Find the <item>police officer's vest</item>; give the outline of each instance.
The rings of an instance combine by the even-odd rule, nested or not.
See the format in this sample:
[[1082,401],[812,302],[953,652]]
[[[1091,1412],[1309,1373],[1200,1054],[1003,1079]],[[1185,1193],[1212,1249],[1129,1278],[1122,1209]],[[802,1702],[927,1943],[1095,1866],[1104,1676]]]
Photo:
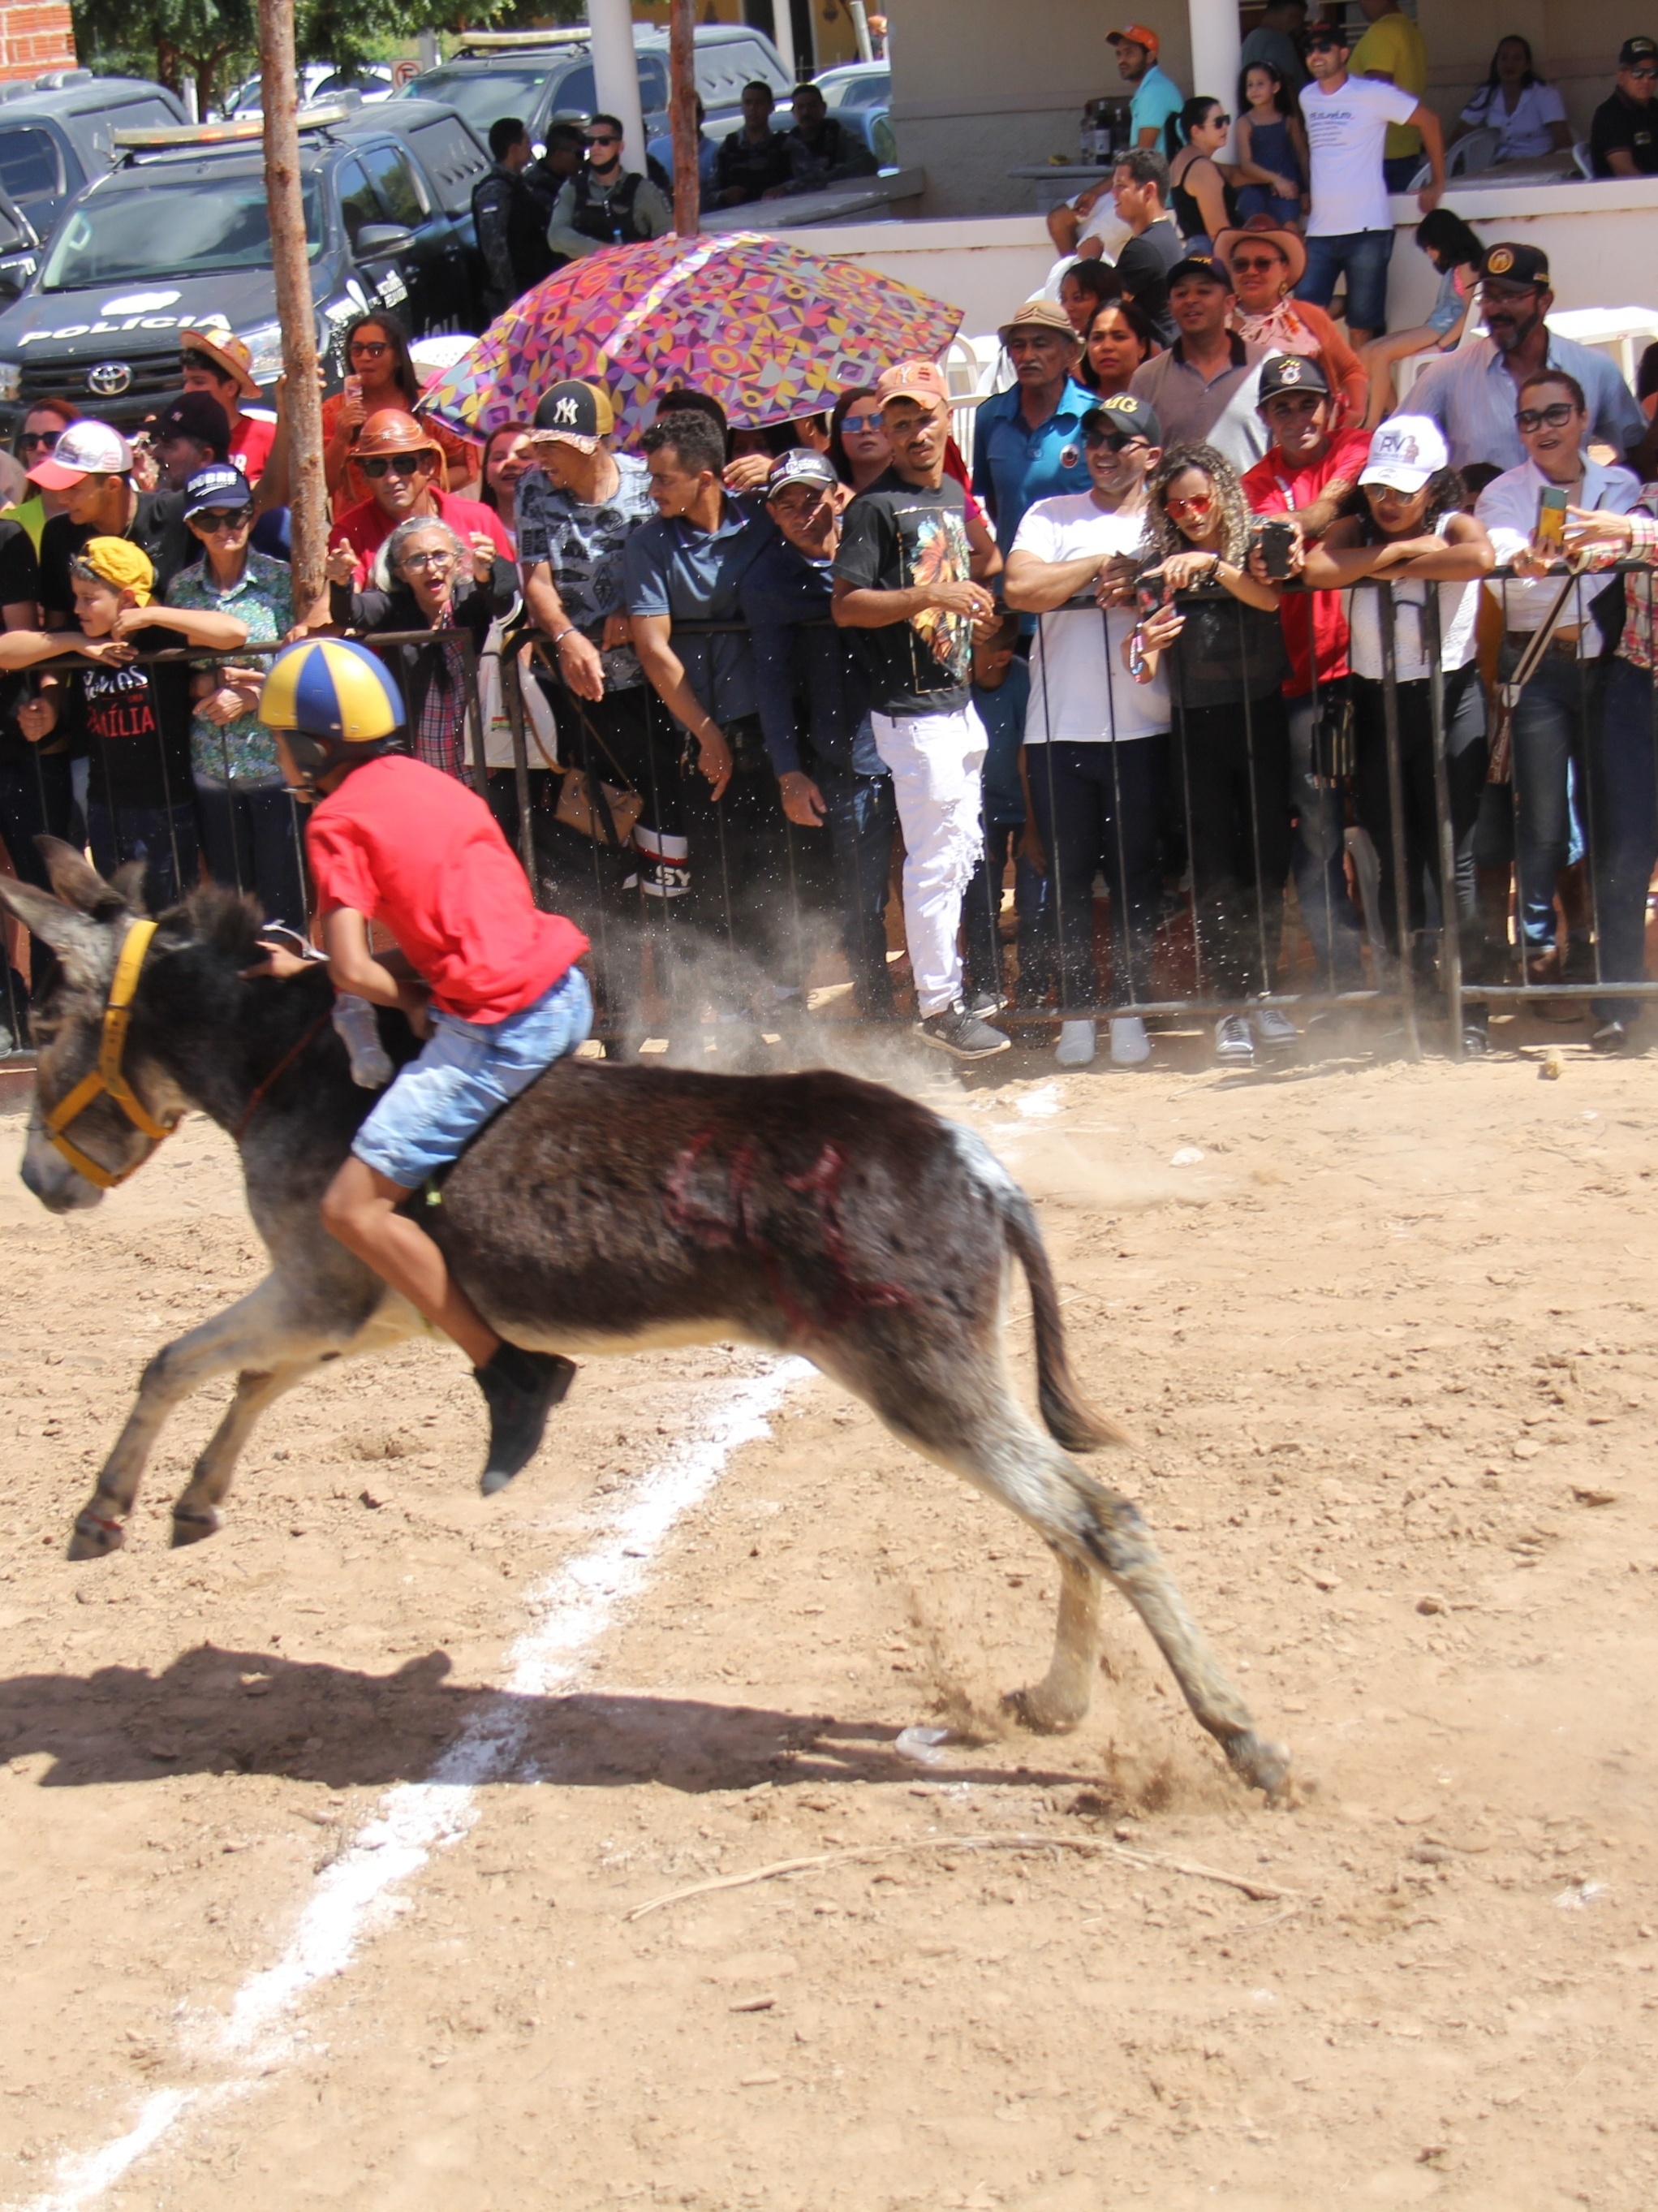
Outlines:
[[593,191],[586,167],[574,179],[575,203],[569,226],[578,233],[602,245],[641,242],[649,235],[637,226],[634,210],[638,190],[644,179],[638,173],[629,172],[607,196]]

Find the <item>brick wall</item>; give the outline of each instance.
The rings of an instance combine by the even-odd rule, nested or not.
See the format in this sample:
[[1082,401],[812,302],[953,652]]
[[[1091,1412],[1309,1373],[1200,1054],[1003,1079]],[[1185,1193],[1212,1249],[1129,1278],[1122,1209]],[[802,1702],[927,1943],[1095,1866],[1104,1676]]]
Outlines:
[[0,80],[30,78],[46,70],[76,65],[70,7],[61,0],[0,0]]

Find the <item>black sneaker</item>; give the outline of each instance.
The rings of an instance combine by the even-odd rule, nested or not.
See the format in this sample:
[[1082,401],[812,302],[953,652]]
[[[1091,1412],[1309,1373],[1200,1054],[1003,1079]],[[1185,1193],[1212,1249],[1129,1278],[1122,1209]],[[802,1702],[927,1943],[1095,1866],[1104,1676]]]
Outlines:
[[959,1005],[920,1020],[914,1027],[922,1042],[961,1060],[974,1060],[992,1056],[1011,1048],[1011,1039]]
[[1597,1027],[1590,1039],[1592,1049],[1598,1054],[1610,1055],[1620,1054],[1625,1048],[1628,1040],[1628,1030],[1625,1024],[1617,1020],[1609,1020]]
[[480,1486],[483,1495],[492,1496],[505,1487],[533,1456],[540,1445],[550,1412],[564,1398],[577,1370],[573,1363],[561,1355],[528,1350],[503,1341],[485,1367],[472,1370],[490,1412],[490,1446]]

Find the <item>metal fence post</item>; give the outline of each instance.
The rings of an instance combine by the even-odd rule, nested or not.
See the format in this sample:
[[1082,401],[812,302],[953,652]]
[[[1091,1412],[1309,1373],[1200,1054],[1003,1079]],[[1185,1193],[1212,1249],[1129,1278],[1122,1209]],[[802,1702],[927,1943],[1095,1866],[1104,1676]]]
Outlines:
[[517,650],[508,650],[504,644],[499,663],[501,686],[511,734],[520,858],[533,890],[537,889],[525,708],[522,690],[522,672]]
[[1437,586],[1429,584],[1423,611],[1424,646],[1429,658],[1432,754],[1442,919],[1441,945],[1442,977],[1450,1027],[1449,1052],[1454,1061],[1464,1059],[1462,974],[1459,888],[1457,881],[1455,826],[1452,821],[1445,743],[1444,697],[1440,611]]
[[1394,879],[1394,901],[1402,1022],[1407,1056],[1414,1061],[1422,1058],[1417,1018],[1414,970],[1411,956],[1410,900],[1400,754],[1394,605],[1391,584],[1384,582],[1370,586],[1380,592],[1383,675],[1384,734],[1390,820],[1390,840]]

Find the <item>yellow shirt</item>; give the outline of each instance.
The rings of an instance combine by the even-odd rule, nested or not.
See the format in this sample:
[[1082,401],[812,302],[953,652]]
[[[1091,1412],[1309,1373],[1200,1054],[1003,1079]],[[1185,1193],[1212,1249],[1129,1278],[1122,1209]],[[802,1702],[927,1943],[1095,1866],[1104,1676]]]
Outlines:
[[[1395,10],[1370,24],[1351,53],[1348,66],[1353,76],[1383,73],[1398,86],[1422,100],[1427,88],[1427,48],[1418,24]],[[1423,154],[1421,132],[1412,125],[1388,125],[1383,157],[1389,161]]]

